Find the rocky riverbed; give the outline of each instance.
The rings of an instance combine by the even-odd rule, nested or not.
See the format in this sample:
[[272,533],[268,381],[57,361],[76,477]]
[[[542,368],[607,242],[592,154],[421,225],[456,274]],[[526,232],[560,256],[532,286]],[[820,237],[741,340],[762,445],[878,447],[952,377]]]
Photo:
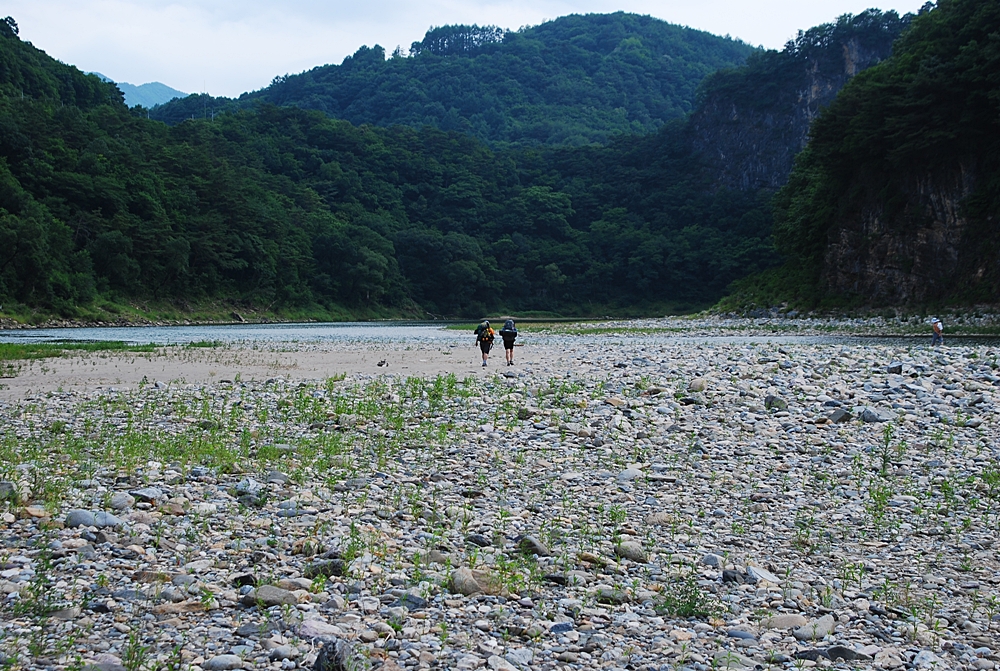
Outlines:
[[1000,630],[1000,470],[997,465],[998,349],[983,347],[649,343],[615,336],[578,338],[552,335],[515,366],[407,377],[398,370],[315,379],[280,376],[187,383],[149,380],[134,387],[46,391],[0,405],[3,524],[0,552],[0,654],[13,667],[39,669],[545,669],[876,668],[993,669]]

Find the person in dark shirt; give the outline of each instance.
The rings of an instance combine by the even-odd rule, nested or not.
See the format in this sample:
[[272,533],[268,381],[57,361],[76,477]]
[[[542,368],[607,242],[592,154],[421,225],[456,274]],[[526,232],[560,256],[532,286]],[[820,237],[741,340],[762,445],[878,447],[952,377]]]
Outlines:
[[513,361],[514,343],[517,336],[518,332],[512,319],[508,319],[499,333],[503,341],[507,366],[514,366]]

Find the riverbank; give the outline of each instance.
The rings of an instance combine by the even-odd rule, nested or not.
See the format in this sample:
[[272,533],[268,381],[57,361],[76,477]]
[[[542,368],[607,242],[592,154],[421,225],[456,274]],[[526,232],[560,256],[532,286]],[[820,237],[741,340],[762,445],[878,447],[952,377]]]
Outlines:
[[25,371],[49,389],[0,402],[0,492],[7,501],[0,579],[0,651],[23,668],[77,668],[87,664],[191,669],[312,668],[324,642],[342,641],[368,669],[638,670],[830,666],[835,658],[850,659],[852,668],[989,669],[1000,649],[1000,561],[995,535],[1000,524],[1000,379],[995,368],[1000,347],[652,341],[620,336],[551,334],[526,339],[513,367],[481,367],[472,344],[306,343],[173,349],[135,357],[78,359],[75,375],[88,368],[189,365],[201,376],[174,380],[151,374],[142,384],[52,389],[52,371]]

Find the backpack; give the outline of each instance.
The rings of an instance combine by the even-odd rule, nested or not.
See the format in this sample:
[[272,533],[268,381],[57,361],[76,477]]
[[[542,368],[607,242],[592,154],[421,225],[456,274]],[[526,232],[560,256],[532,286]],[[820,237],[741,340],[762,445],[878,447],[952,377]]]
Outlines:
[[513,342],[516,339],[518,332],[514,324],[513,320],[507,320],[504,325],[503,329],[499,332],[505,343]]
[[491,327],[485,322],[478,326],[474,331],[477,337],[477,342],[484,342],[491,343],[494,339],[494,333]]

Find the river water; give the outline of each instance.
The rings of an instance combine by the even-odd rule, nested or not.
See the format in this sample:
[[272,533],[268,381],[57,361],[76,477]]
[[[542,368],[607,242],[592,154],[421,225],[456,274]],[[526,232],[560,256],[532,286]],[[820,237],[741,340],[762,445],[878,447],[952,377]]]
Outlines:
[[[228,325],[46,328],[0,331],[0,342],[119,341],[135,344],[181,345],[202,342],[213,342],[225,344],[256,343],[311,343],[361,342],[388,343],[395,341],[467,345],[473,337],[471,331],[448,329],[443,322],[339,322],[331,323],[238,324]],[[854,346],[877,345],[899,347],[930,346],[930,336],[907,336],[795,335],[704,335],[664,333],[607,334],[573,336],[586,340],[604,340],[611,344],[615,342],[646,343],[651,345],[677,343],[696,344],[805,344]],[[1000,346],[1000,338],[993,336],[946,336],[946,344],[952,346]],[[562,337],[543,334],[532,336],[530,326],[521,330],[524,341],[529,338],[544,341]]]

